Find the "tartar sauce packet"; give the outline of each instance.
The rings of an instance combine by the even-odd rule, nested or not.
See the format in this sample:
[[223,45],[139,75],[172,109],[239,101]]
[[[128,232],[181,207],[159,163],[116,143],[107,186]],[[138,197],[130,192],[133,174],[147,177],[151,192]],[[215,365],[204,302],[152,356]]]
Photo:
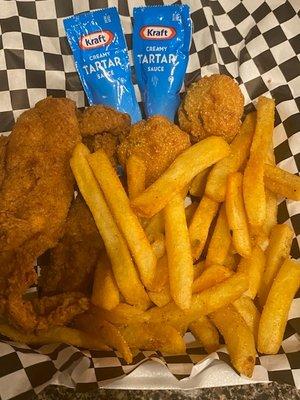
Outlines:
[[180,102],[179,92],[182,85],[188,62],[192,31],[192,25],[189,13],[189,5],[173,5],[159,6],[139,7],[134,8],[133,14],[134,18],[133,39],[133,51],[137,82],[141,91],[145,109],[146,115],[149,116],[156,114],[164,115],[173,121],[176,112]]
[[131,117],[133,123],[141,120],[141,113],[139,108],[131,79],[131,72],[126,43],[122,29],[120,19],[116,8],[112,7],[81,13],[64,19],[64,25],[67,37],[74,56],[76,69],[79,75],[90,105],[97,104],[102,104],[113,107],[122,112],[128,113]]

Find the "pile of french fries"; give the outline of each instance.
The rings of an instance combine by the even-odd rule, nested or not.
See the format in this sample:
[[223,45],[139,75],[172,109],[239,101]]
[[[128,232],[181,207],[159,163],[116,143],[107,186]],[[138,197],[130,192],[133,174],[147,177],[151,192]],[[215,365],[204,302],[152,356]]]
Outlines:
[[[85,347],[110,348],[117,349],[129,364],[136,350],[158,350],[163,353],[176,354],[185,352],[184,334],[189,329],[209,354],[220,347],[220,333],[224,339],[233,365],[238,372],[251,377],[255,364],[256,352],[276,355],[281,345],[291,303],[300,285],[300,264],[289,257],[293,233],[288,225],[277,224],[277,196],[300,201],[300,178],[275,167],[272,142],[275,106],[273,99],[262,97],[258,100],[257,111],[246,116],[239,133],[229,146],[221,137],[209,137],[185,150],[151,186],[145,188],[146,169],[142,159],[134,155],[127,162],[127,193],[104,151],[100,150],[92,154],[83,144],[78,144],[71,160],[71,167],[80,191],[91,211],[104,242],[106,251],[99,261],[95,272],[90,311],[77,317],[73,328],[58,328],[47,336],[60,334],[61,341]],[[189,191],[193,201],[186,207],[186,196]],[[38,344],[37,335],[30,340]]]

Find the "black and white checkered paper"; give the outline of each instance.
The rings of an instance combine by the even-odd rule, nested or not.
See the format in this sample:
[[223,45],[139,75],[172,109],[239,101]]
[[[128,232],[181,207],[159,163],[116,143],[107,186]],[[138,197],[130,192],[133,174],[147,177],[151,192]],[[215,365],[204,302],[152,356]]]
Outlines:
[[[190,4],[194,30],[188,68],[185,81],[185,86],[206,74],[219,73],[229,74],[238,81],[245,97],[246,111],[252,110],[259,95],[272,96],[276,101],[276,126],[274,132],[274,145],[277,165],[293,173],[300,171],[300,39],[299,0],[243,0],[191,0],[184,2]],[[171,4],[175,1],[72,0],[16,1],[0,1],[0,131],[8,133],[17,117],[24,111],[46,96],[67,97],[75,100],[79,107],[87,105],[83,90],[76,72],[72,55],[65,36],[62,18],[79,12],[115,5],[119,11],[131,57],[132,10],[135,5]],[[0,342],[0,399],[28,399],[50,383],[72,387],[85,391],[104,386],[125,375],[137,376],[139,368],[146,372],[143,378],[145,383],[153,372],[153,359],[159,371],[163,367],[177,379],[173,386],[182,388],[205,387],[206,383],[201,377],[209,375],[210,368],[217,368],[219,379],[216,385],[220,386],[233,383],[228,377],[223,381],[224,373],[230,362],[225,348],[209,356],[192,340],[190,332],[185,336],[188,343],[187,355],[167,356],[161,353],[141,352],[135,356],[132,366],[127,364],[116,352],[84,351],[62,344],[35,348],[12,342],[4,338]],[[253,380],[258,381],[272,380],[289,383],[300,388],[300,292],[292,305],[283,343],[278,355],[257,357]],[[279,207],[279,223],[287,222],[293,227],[295,234],[292,249],[292,257],[299,259],[300,219],[299,205],[291,201],[281,201]],[[166,387],[165,378],[160,376],[161,387]],[[150,359],[151,368],[145,369],[145,362]]]

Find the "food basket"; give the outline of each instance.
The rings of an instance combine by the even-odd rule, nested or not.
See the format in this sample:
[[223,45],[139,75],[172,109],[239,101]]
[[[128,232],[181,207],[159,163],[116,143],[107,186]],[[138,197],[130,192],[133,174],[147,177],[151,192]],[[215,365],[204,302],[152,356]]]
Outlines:
[[[205,75],[216,73],[231,75],[239,84],[245,98],[246,112],[252,111],[259,95],[271,96],[276,102],[276,118],[273,142],[275,150],[276,164],[294,174],[300,170],[300,23],[299,16],[300,6],[297,0],[240,1],[224,0],[215,1],[199,0],[184,1],[190,6],[193,25],[193,34],[189,62],[185,79],[185,86]],[[252,380],[240,376],[233,370],[225,347],[208,356],[189,332],[185,336],[188,353],[174,356],[145,351],[136,354],[130,366],[115,352],[87,351],[63,344],[55,344],[33,347],[11,341],[4,337],[0,341],[0,395],[3,400],[14,399],[26,399],[51,384],[66,386],[81,391],[89,391],[102,387],[148,389],[179,388],[186,389],[272,381],[285,382],[300,388],[300,292],[292,304],[282,347],[277,355],[258,355]],[[65,17],[84,11],[111,6],[117,6],[125,34],[131,59],[131,19],[134,6],[143,5],[174,4],[174,1],[114,1],[108,0],[56,1],[52,0],[36,1],[0,1],[0,131],[8,135],[16,118],[24,111],[46,96],[67,97],[75,101],[78,107],[88,106],[75,66],[73,57],[66,38],[63,23]],[[295,235],[292,246],[292,257],[299,259],[300,209],[299,203],[281,200],[279,206],[278,222],[287,222],[293,228]],[[138,101],[140,96],[135,84]]]

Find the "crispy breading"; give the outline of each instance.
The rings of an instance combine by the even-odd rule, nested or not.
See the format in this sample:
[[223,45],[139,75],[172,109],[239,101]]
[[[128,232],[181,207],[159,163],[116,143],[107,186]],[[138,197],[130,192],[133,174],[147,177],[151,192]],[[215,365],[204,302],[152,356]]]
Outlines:
[[221,136],[230,143],[239,131],[241,124],[241,117],[243,113],[244,99],[240,89],[236,82],[231,78],[225,75],[216,75],[206,76],[191,85],[188,89],[184,99],[179,108],[178,112],[179,124],[182,129],[190,134],[192,142],[197,142],[211,135]]
[[39,280],[39,284],[42,294],[49,294],[60,293],[70,291],[79,291],[85,293],[90,289],[92,283],[93,273],[100,253],[103,248],[103,243],[99,233],[89,209],[80,195],[78,195],[71,206],[66,222],[64,235],[56,247],[48,252],[48,259],[41,266],[41,275]]
[[5,153],[5,174],[0,193],[0,289],[1,305],[5,304],[5,309],[8,317],[14,325],[28,331],[35,329],[38,321],[30,302],[23,300],[23,294],[36,280],[36,274],[33,267],[35,259],[49,248],[54,247],[62,235],[65,222],[73,195],[73,189],[74,179],[71,172],[69,161],[74,147],[80,140],[79,127],[75,112],[75,105],[71,100],[46,98],[38,103],[34,108],[23,113],[17,121],[9,138]]
[[126,136],[128,133],[130,128],[131,120],[129,115],[124,113],[119,112],[109,107],[102,105],[96,105],[86,108],[79,116],[79,120],[80,130],[82,137],[93,135],[100,133],[108,132],[117,136],[121,135]]
[[74,147],[80,140],[78,124],[75,114],[75,105],[72,101],[65,99],[54,99],[48,98],[39,102],[34,108],[23,113],[17,121],[10,136],[6,151],[5,175],[0,194],[0,251],[13,250],[23,246],[34,256],[38,256],[48,248],[55,246],[62,233],[64,224],[73,195],[73,187],[74,179],[69,165],[69,161]]
[[104,150],[115,168],[117,165],[117,155],[116,153],[117,147],[124,138],[129,134],[131,122],[130,116],[127,114],[121,113],[111,108],[101,105],[97,105],[86,108],[83,112],[78,112],[77,116],[79,121],[80,129],[84,144],[88,146],[89,149],[92,153],[100,148]]
[[130,133],[122,142],[118,149],[118,155],[121,165],[125,168],[127,159],[133,154],[137,155],[145,162],[146,168],[146,186],[148,186],[156,180],[169,166],[180,153],[190,146],[190,142],[188,134],[184,132],[177,126],[171,122],[164,116],[153,116],[146,121],[143,120],[132,126]]

